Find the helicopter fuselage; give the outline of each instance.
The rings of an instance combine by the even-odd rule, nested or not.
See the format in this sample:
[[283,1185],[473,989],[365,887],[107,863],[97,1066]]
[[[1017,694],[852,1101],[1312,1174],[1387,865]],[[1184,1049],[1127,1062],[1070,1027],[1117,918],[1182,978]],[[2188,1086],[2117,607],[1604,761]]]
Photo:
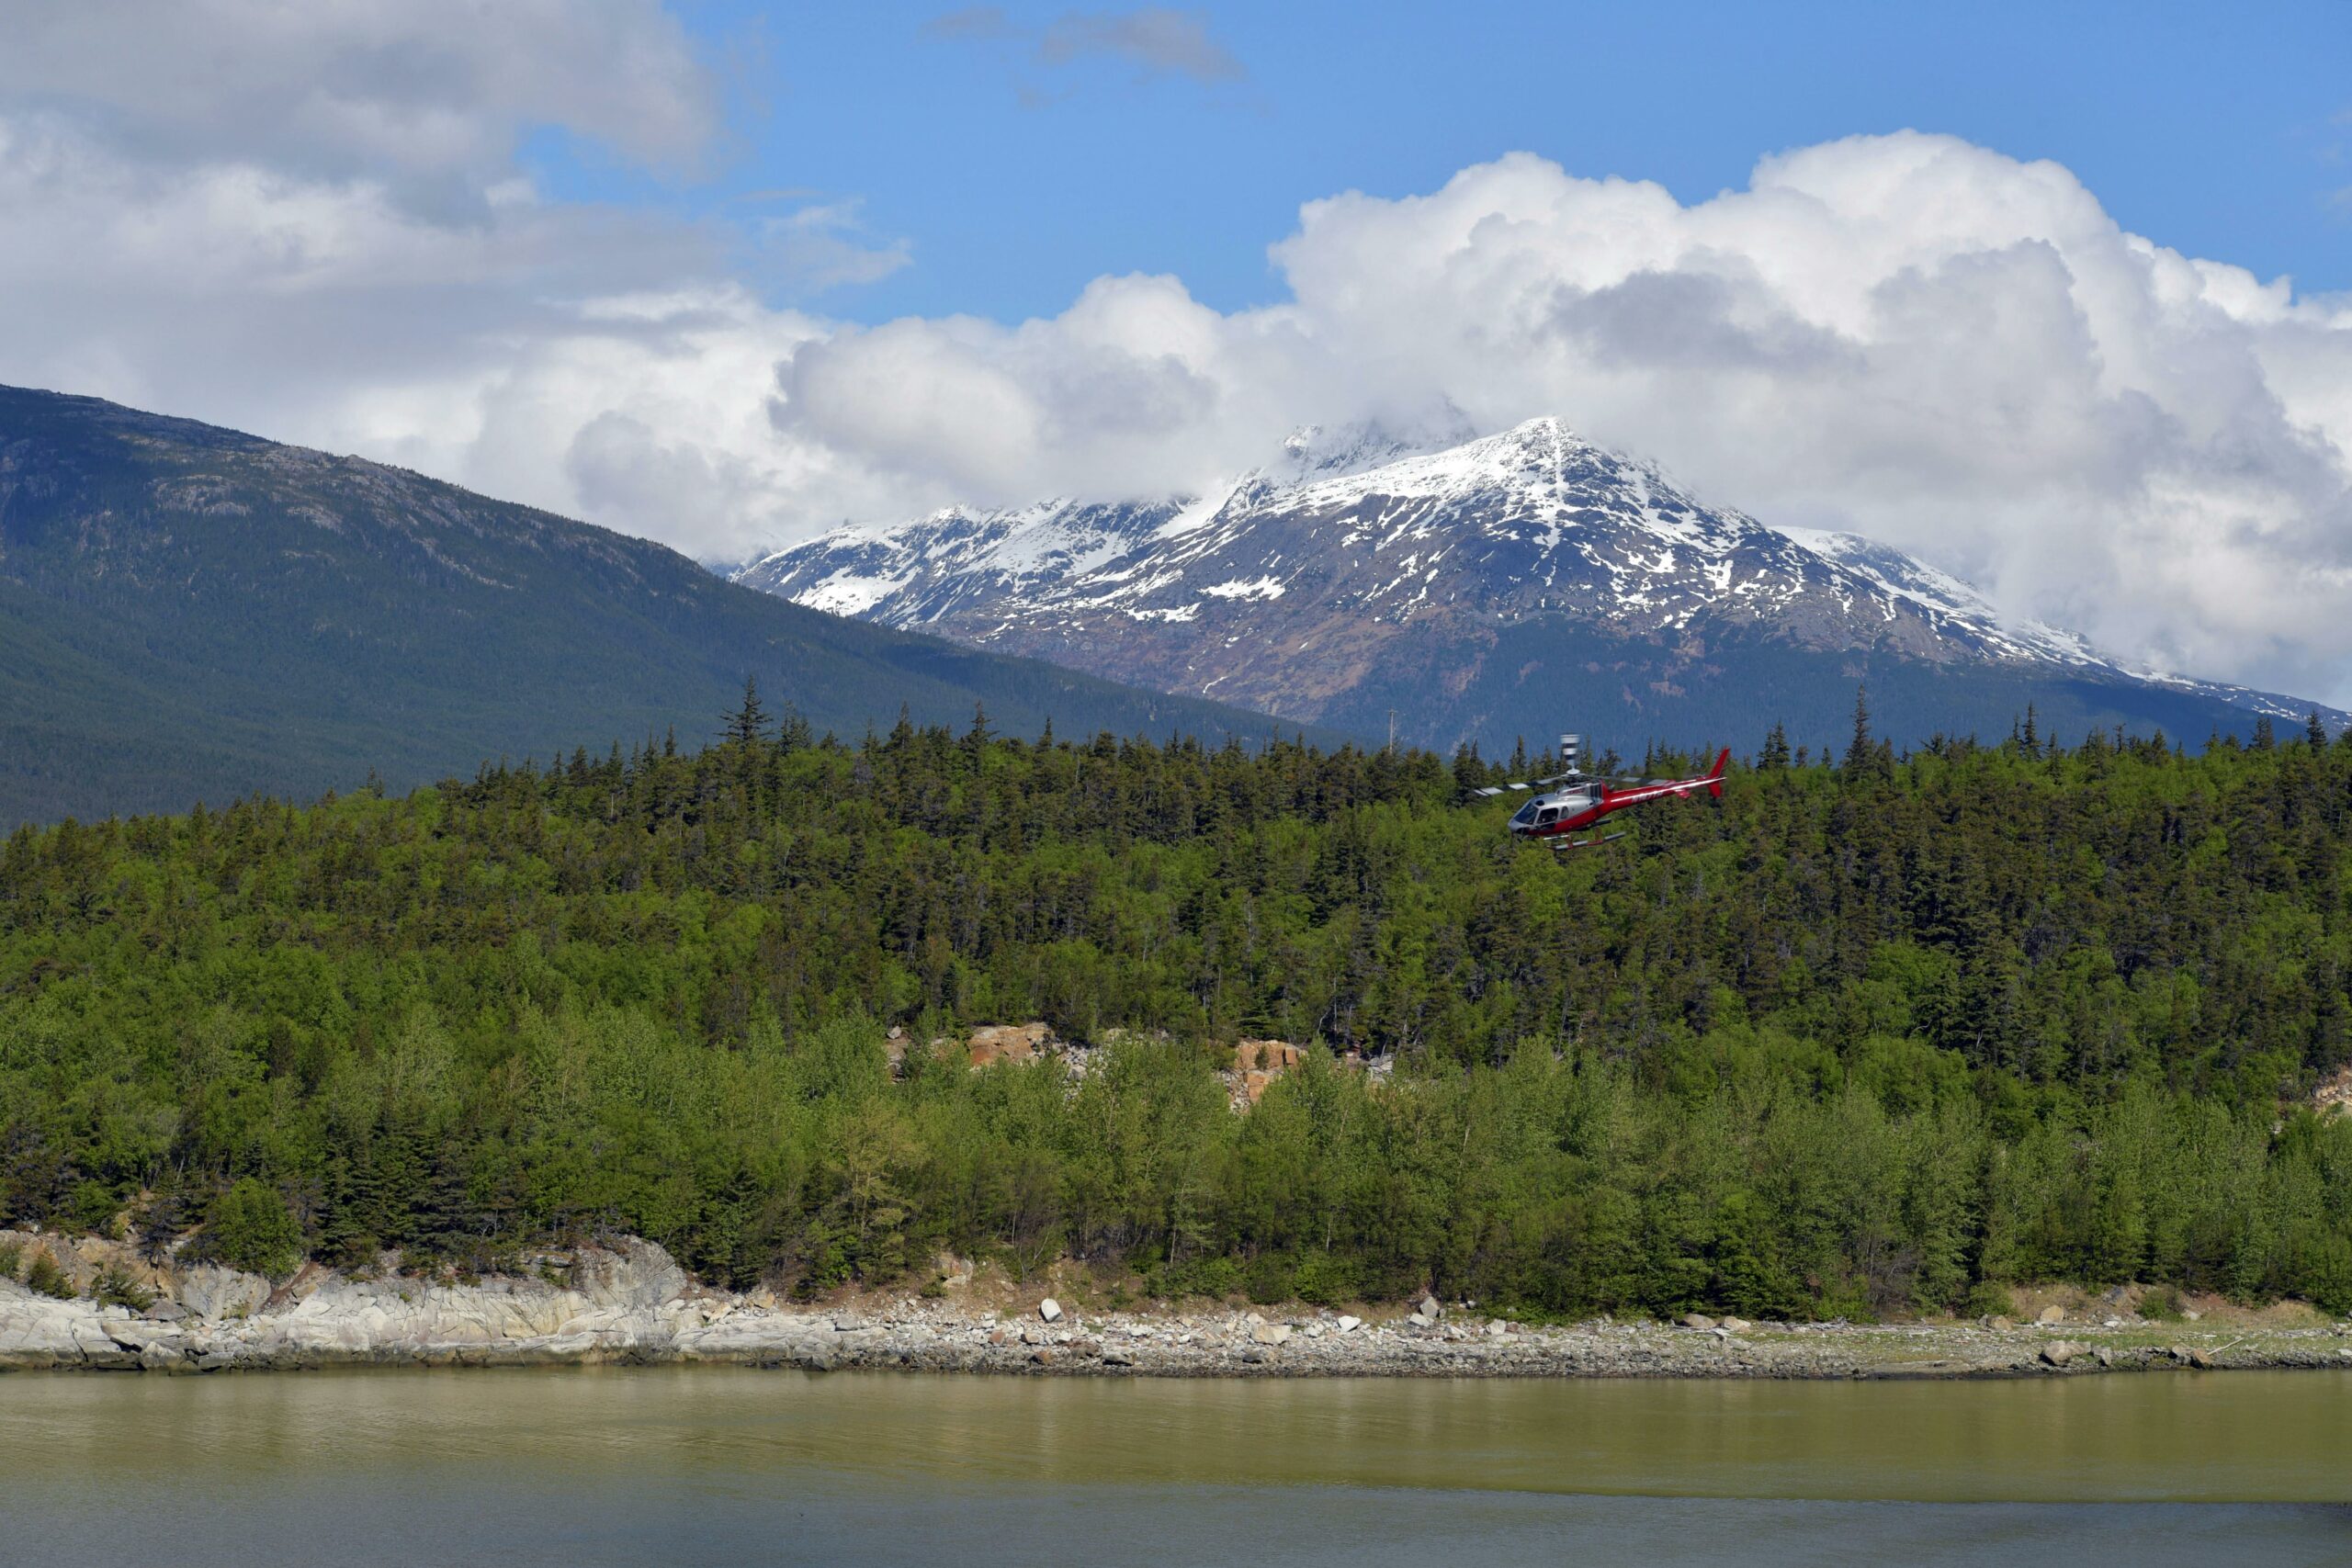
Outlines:
[[1515,836],[1537,839],[1560,839],[1590,829],[1612,813],[1653,800],[1703,792],[1720,797],[1727,749],[1720,752],[1709,774],[1677,780],[1655,780],[1618,786],[1598,779],[1579,779],[1531,799],[1510,819],[1509,829]]

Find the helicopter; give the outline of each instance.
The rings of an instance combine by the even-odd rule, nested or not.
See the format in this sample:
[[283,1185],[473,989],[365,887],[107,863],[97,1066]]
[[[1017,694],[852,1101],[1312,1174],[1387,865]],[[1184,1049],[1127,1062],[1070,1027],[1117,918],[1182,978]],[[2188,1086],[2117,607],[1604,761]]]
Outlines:
[[1581,738],[1572,733],[1560,736],[1561,773],[1540,779],[1471,790],[1473,797],[1492,797],[1517,791],[1538,790],[1509,820],[1508,829],[1513,836],[1544,840],[1556,852],[1591,848],[1623,838],[1623,832],[1600,833],[1579,840],[1576,835],[1595,829],[1611,814],[1660,798],[1691,795],[1702,790],[1720,799],[1730,750],[1722,749],[1708,773],[1687,778],[1614,782],[1584,774],[1579,766]]

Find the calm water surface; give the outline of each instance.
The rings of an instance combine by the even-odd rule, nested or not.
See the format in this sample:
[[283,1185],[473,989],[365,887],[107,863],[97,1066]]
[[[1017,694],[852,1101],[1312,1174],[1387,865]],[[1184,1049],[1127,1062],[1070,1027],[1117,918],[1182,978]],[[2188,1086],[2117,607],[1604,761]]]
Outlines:
[[1684,1563],[2352,1563],[2352,1373],[2165,1374],[1986,1383],[1860,1383],[1044,1381],[651,1368],[644,1370],[286,1374],[202,1378],[0,1377],[0,1561],[47,1563],[459,1563],[808,1562]]

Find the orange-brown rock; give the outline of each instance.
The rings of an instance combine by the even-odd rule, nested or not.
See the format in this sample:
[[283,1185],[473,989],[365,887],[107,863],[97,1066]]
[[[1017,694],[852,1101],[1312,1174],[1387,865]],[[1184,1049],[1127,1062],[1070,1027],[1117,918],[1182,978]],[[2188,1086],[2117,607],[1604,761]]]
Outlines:
[[1238,1041],[1235,1050],[1234,1069],[1241,1073],[1259,1072],[1277,1075],[1297,1066],[1305,1055],[1302,1047],[1279,1040],[1245,1040]]
[[974,1029],[963,1044],[972,1067],[978,1068],[1002,1062],[1023,1063],[1033,1061],[1057,1043],[1051,1027],[1043,1021],[1019,1025],[993,1025]]
[[1278,1040],[1242,1040],[1237,1043],[1232,1067],[1225,1074],[1233,1108],[1242,1111],[1255,1105],[1273,1080],[1297,1066],[1305,1055],[1302,1047]]

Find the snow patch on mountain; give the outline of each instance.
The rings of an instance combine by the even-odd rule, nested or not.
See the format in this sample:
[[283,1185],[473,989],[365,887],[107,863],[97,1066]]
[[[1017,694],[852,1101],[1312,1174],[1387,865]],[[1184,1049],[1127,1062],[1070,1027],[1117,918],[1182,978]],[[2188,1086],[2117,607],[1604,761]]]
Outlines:
[[1774,530],[1815,554],[1864,578],[1890,596],[1906,600],[1927,614],[1966,622],[1983,628],[1988,639],[2017,657],[2095,666],[2118,666],[2078,634],[2041,622],[2006,617],[1973,585],[1883,544],[1855,535],[1779,525]]
[[1210,596],[1231,600],[1265,600],[1280,598],[1284,591],[1284,584],[1274,577],[1265,576],[1252,581],[1234,580],[1208,586],[1201,591]]

